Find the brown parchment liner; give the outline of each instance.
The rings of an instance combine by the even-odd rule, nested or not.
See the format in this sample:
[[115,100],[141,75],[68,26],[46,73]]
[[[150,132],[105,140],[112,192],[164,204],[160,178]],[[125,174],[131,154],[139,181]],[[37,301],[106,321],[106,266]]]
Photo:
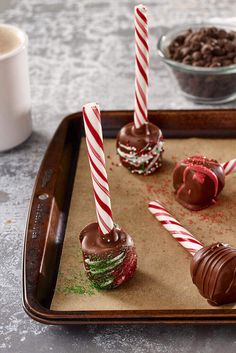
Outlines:
[[191,257],[169,234],[148,211],[147,207],[148,201],[158,198],[165,203],[176,218],[204,244],[210,244],[218,240],[236,247],[236,232],[235,228],[236,208],[236,174],[229,175],[226,179],[226,185],[216,204],[202,211],[192,212],[185,209],[176,202],[174,198],[172,183],[172,172],[176,161],[190,155],[201,154],[214,158],[221,162],[234,158],[236,154],[236,140],[190,139],[166,140],[163,167],[156,174],[146,177],[134,175],[120,165],[115,150],[115,139],[105,139],[105,150],[110,188],[114,221],[131,234],[135,242],[138,256],[138,268],[133,279],[119,288],[108,291],[98,291],[92,288],[83,271],[82,257],[79,239],[80,230],[89,223],[96,221],[95,209],[85,141],[82,140],[72,198],[59,271],[55,293],[51,306],[52,310],[105,310],[192,309],[215,309],[199,294],[197,289],[192,283],[190,275],[190,261]]

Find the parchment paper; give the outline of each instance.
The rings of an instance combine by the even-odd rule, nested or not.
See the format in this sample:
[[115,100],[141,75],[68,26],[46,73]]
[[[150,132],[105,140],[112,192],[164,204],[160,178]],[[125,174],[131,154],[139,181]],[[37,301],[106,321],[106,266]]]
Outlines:
[[105,147],[114,221],[132,235],[136,245],[138,257],[138,269],[133,279],[117,289],[104,291],[98,291],[91,286],[84,273],[79,238],[79,234],[83,227],[96,220],[95,210],[90,173],[87,158],[87,152],[84,139],[82,142],[73,192],[69,216],[55,293],[51,306],[52,310],[81,310],[176,309],[215,309],[199,294],[197,289],[192,283],[190,275],[190,256],[169,234],[149,212],[147,207],[148,201],[158,198],[165,203],[176,218],[203,243],[210,244],[217,241],[221,241],[236,246],[235,218],[236,214],[236,174],[227,176],[226,185],[216,204],[207,209],[196,212],[189,211],[178,204],[174,198],[172,183],[172,172],[176,161],[190,155],[202,154],[222,162],[235,157],[236,151],[236,140],[191,139],[166,140],[163,167],[154,175],[144,177],[132,174],[120,165],[115,150],[115,139],[105,140]]

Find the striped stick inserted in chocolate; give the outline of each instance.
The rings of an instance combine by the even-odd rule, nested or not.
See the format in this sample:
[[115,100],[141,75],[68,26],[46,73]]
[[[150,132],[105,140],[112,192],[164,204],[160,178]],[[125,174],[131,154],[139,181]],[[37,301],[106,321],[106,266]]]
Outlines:
[[175,219],[170,214],[161,202],[157,200],[149,202],[149,210],[170,233],[192,256],[190,267],[190,271],[193,283],[194,283],[203,297],[206,298],[211,305],[221,305],[236,302],[236,278],[235,274],[236,262],[236,249],[220,242],[213,244],[209,246],[205,246],[200,242]]
[[150,175],[160,168],[162,164],[163,142],[163,138],[162,131],[155,125],[148,120],[148,87],[149,65],[148,27],[147,8],[142,5],[135,6],[135,94],[134,117],[133,121],[122,127],[117,136],[117,152],[120,158],[122,165],[130,170],[131,173],[142,175]]
[[222,164],[222,165],[225,175],[226,176],[232,173],[236,172],[236,159],[231,159],[233,160],[229,160],[229,161]]
[[92,282],[94,286],[100,289],[108,289],[117,287],[132,277],[135,271],[137,263],[137,256],[133,240],[126,232],[113,222],[113,218],[111,208],[110,195],[105,162],[104,147],[100,111],[98,104],[94,103],[90,103],[83,106],[83,114],[88,155],[93,187],[97,218],[98,223],[91,223],[82,230],[80,234],[80,240],[83,254],[84,266],[88,277]]
[[175,219],[173,218],[167,210],[162,204],[161,202],[156,200],[157,201],[151,201],[148,206],[149,210],[158,220],[170,233],[189,253],[193,255],[199,250],[203,247],[203,244],[199,241],[188,231]]
[[84,105],[83,110],[84,125],[85,129],[87,147],[88,151],[88,156],[92,180],[93,186],[94,196],[96,207],[97,218],[100,229],[103,234],[110,233],[114,226],[112,215],[110,196],[105,160],[102,129],[100,111],[99,105],[95,103],[91,103]]
[[135,127],[139,128],[148,121],[148,91],[149,69],[149,55],[148,32],[148,27],[147,8],[141,4],[135,7],[135,70],[135,96],[134,119]]

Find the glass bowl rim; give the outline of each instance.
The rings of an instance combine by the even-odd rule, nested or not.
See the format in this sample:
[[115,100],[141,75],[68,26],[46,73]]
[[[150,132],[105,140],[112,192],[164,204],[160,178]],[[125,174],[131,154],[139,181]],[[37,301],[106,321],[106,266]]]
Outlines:
[[216,27],[224,29],[232,30],[236,32],[236,25],[228,23],[222,23],[198,22],[193,23],[188,23],[181,25],[177,25],[167,30],[165,34],[162,34],[158,40],[157,45],[158,54],[164,62],[173,68],[175,68],[180,71],[191,72],[197,74],[197,73],[204,74],[217,74],[215,75],[224,74],[229,74],[236,73],[236,64],[228,65],[228,66],[212,68],[207,67],[194,66],[181,63],[167,57],[164,51],[163,45],[163,41],[168,37],[172,35],[176,37],[182,32],[186,31],[190,28],[212,27]]

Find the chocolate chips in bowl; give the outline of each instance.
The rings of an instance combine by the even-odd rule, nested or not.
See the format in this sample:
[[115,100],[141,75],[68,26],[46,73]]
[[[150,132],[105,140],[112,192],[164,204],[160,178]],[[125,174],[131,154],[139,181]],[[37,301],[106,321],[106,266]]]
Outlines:
[[229,26],[214,26],[207,24],[197,24],[189,26],[181,27],[170,31],[160,38],[158,44],[158,52],[162,59],[170,68],[175,77],[182,92],[186,97],[198,103],[205,103],[216,104],[228,102],[236,98],[236,28]]

